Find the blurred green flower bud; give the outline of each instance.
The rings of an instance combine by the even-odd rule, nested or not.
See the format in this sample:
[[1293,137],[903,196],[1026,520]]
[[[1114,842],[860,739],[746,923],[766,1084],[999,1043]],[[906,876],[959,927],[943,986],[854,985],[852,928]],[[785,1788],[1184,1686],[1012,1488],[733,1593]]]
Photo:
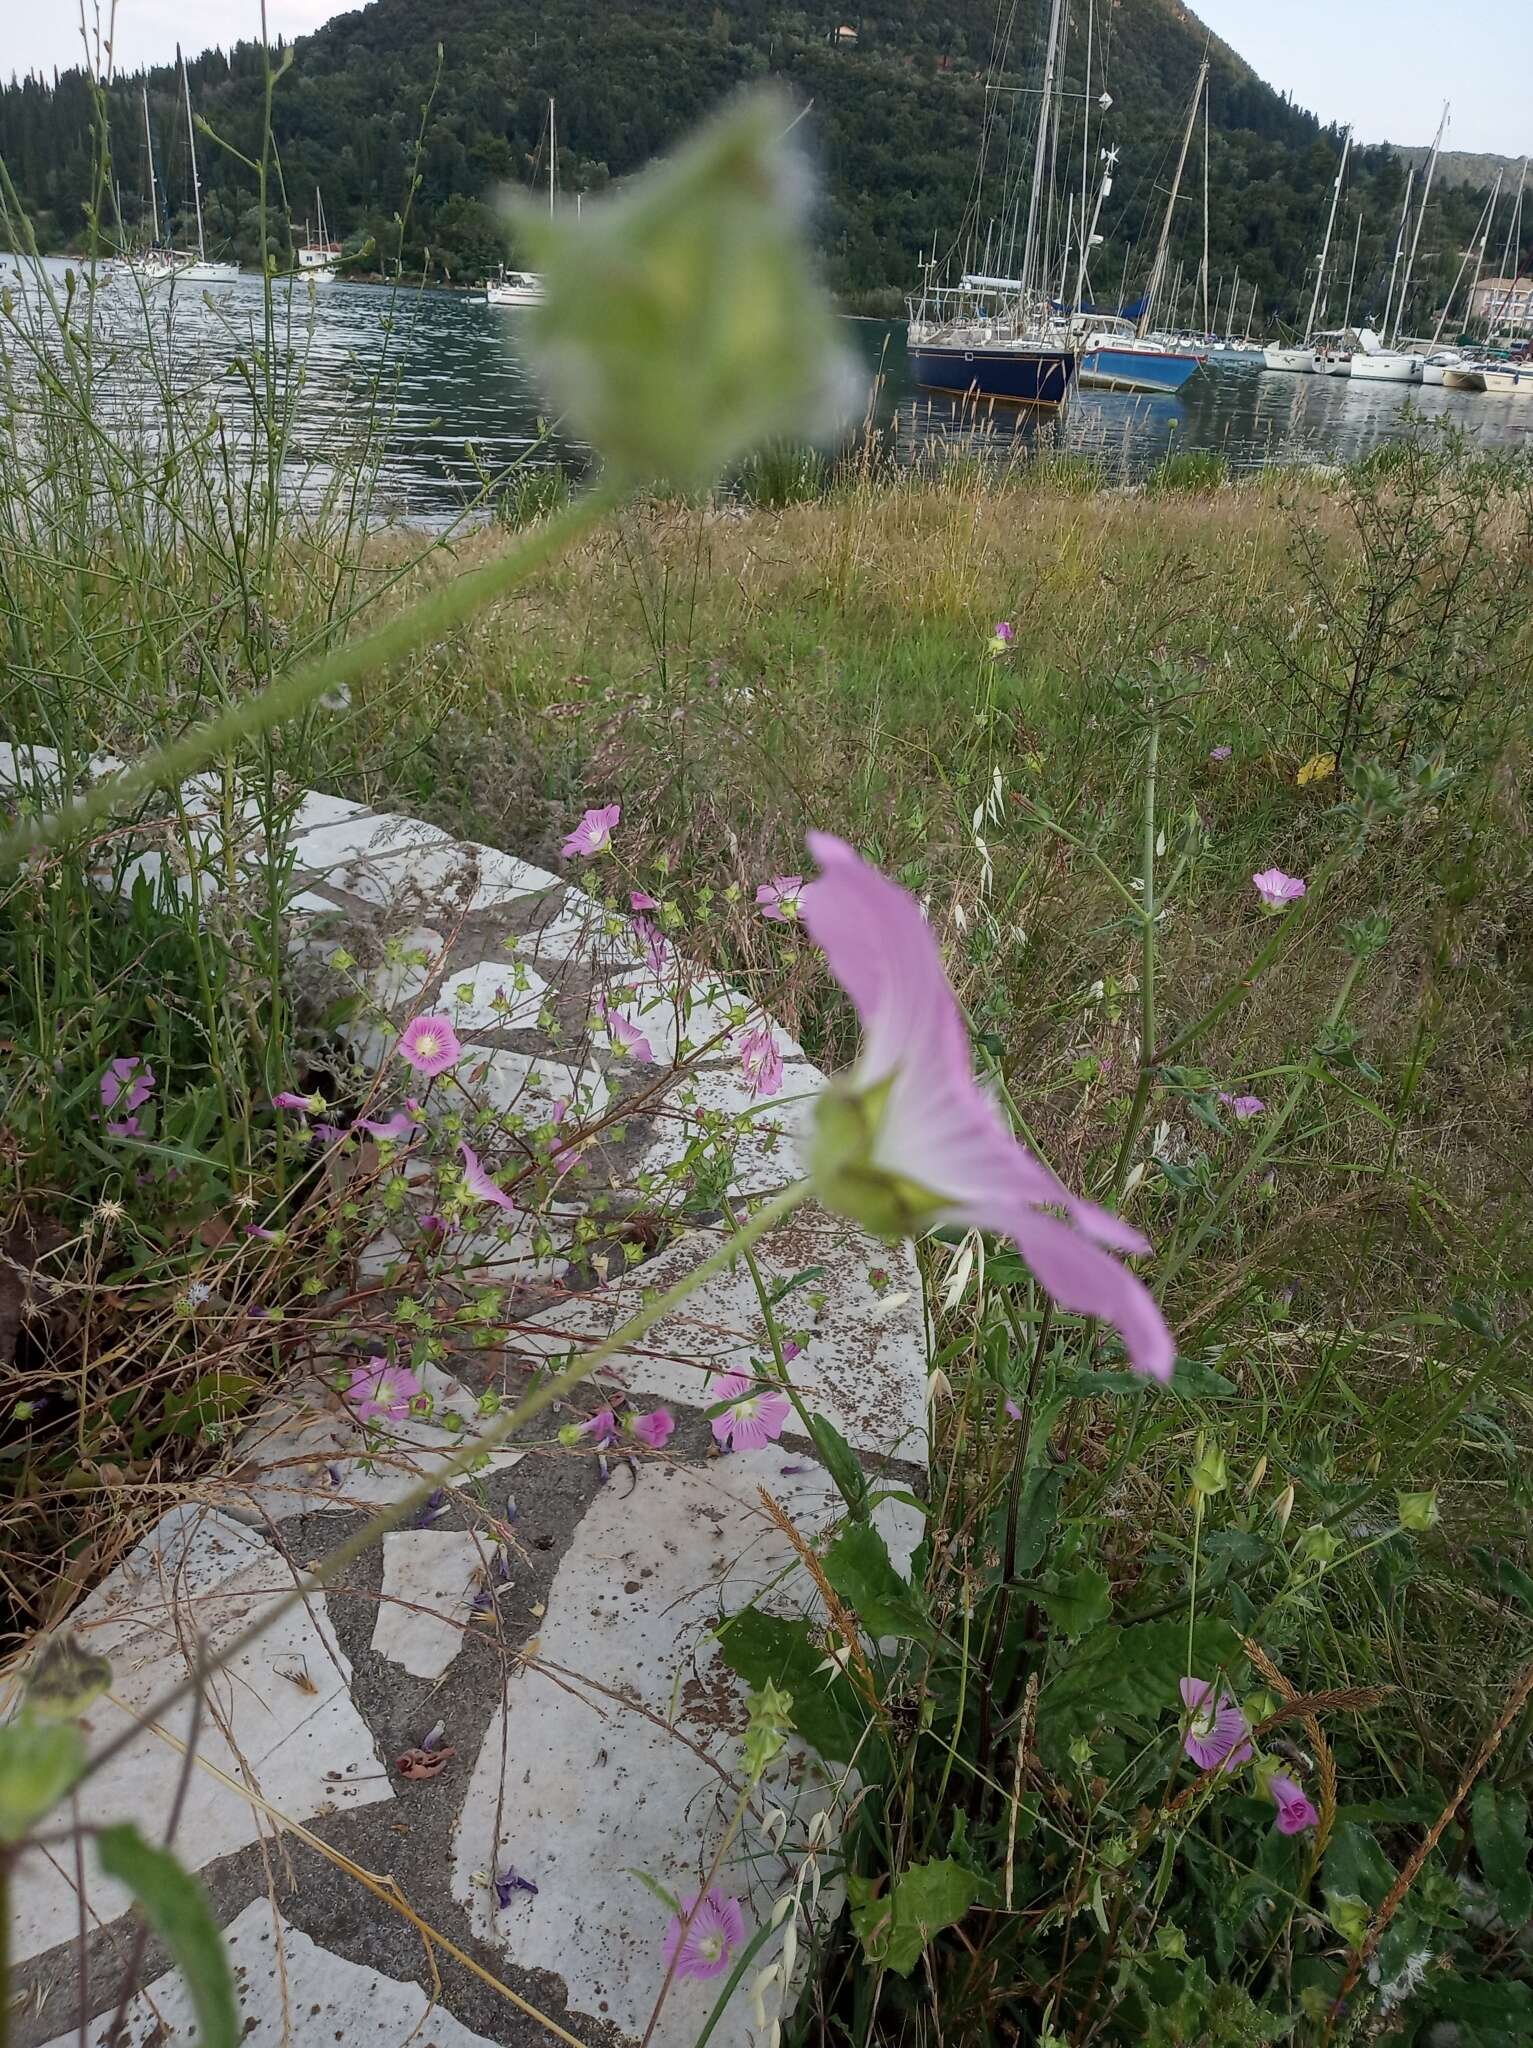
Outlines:
[[1361,1897],[1327,1891],[1325,1895],[1327,1908],[1327,1916],[1333,1928],[1350,1949],[1358,1949],[1366,1937],[1371,1919],[1369,1908]]
[[1426,1533],[1440,1520],[1435,1488],[1422,1492],[1397,1492],[1397,1510],[1401,1529],[1415,1533]]
[[1202,1445],[1190,1476],[1190,1481],[1193,1492],[1203,1498],[1214,1496],[1225,1490],[1228,1484],[1227,1462],[1223,1450],[1216,1445]]
[[1298,1541],[1298,1555],[1305,1562],[1317,1562],[1324,1568],[1333,1561],[1340,1547],[1339,1540],[1335,1534],[1321,1524],[1315,1524],[1303,1531]]
[[857,402],[859,380],[830,306],[815,277],[804,231],[811,183],[802,154],[789,137],[794,115],[782,95],[767,91],[744,99],[709,123],[671,159],[657,164],[616,196],[550,219],[523,200],[506,201],[520,239],[544,278],[544,298],[530,315],[528,331],[535,368],[575,431],[592,442],[620,484],[663,478],[680,487],[704,487],[747,451],[777,436],[814,440],[833,432]]

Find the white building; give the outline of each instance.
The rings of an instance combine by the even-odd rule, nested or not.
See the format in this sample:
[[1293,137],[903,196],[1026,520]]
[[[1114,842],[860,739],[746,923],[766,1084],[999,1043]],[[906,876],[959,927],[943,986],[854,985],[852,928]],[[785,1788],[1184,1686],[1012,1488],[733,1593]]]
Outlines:
[[1472,304],[1472,318],[1492,321],[1496,331],[1527,335],[1533,332],[1533,279],[1525,277],[1516,279],[1482,279],[1474,289]]

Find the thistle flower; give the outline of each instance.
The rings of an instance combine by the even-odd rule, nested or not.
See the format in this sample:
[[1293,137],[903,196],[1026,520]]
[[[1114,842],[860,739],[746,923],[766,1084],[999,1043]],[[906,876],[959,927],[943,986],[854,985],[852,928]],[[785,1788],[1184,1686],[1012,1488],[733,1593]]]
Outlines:
[[407,1367],[392,1365],[381,1357],[375,1357],[353,1369],[344,1398],[359,1420],[364,1423],[380,1418],[398,1421],[408,1418],[413,1401],[422,1393],[421,1383]]
[[713,1398],[730,1403],[711,1419],[712,1432],[717,1442],[734,1450],[757,1450],[780,1437],[791,1409],[789,1398],[779,1390],[762,1386],[748,1375],[732,1372],[710,1389]]
[[776,1094],[781,1088],[784,1070],[784,1063],[770,1026],[763,1022],[744,1035],[738,1042],[743,1075],[753,1097],[760,1098]]
[[804,885],[802,875],[774,877],[756,888],[755,900],[764,917],[770,921],[787,923],[800,921],[800,894]]
[[1229,760],[1233,753],[1233,748],[1228,744],[1216,746],[1210,750],[1209,759],[1215,762],[1221,762]]
[[1244,1122],[1264,1113],[1266,1106],[1262,1099],[1250,1094],[1238,1095],[1220,1090],[1218,1097],[1219,1102],[1230,1110],[1238,1122]]
[[1307,885],[1303,880],[1289,876],[1280,869],[1273,867],[1252,875],[1252,883],[1268,910],[1281,910],[1307,894]]
[[517,1213],[517,1205],[511,1196],[494,1181],[466,1140],[458,1147],[463,1163],[463,1179],[465,1188],[475,1199],[492,1204],[508,1212]]
[[680,1914],[672,1919],[664,1940],[664,1959],[678,1978],[710,1979],[719,1975],[729,1966],[734,1952],[745,1940],[744,1916],[739,1902],[713,1888],[700,1901],[696,1894],[680,1899]]
[[610,850],[613,831],[620,822],[621,808],[617,803],[609,806],[587,809],[578,826],[565,838],[560,849],[563,857],[590,858]]
[[461,1055],[462,1048],[450,1020],[442,1014],[416,1017],[406,1026],[395,1048],[413,1069],[427,1078],[434,1078],[452,1067]]
[[965,1026],[945,975],[938,945],[915,899],[832,835],[814,833],[809,842],[823,872],[803,890],[804,922],[857,1010],[864,1031],[860,1057],[851,1074],[819,1098],[812,1162],[817,1189],[825,1204],[887,1237],[918,1234],[946,1222],[1011,1236],[1045,1291],[1066,1310],[1100,1317],[1119,1329],[1134,1369],[1168,1382],[1176,1350],[1159,1308],[1143,1283],[1111,1253],[1147,1251],[1145,1238],[1121,1219],[1074,1194],[1014,1139],[974,1075]]
[[1280,1834],[1294,1836],[1318,1825],[1318,1811],[1297,1781],[1286,1773],[1272,1772],[1267,1781],[1267,1788],[1277,1807],[1277,1829]]
[[1253,1751],[1245,1715],[1229,1694],[1220,1694],[1215,1701],[1213,1683],[1189,1676],[1180,1680],[1180,1696],[1191,1717],[1184,1739],[1184,1753],[1203,1770],[1231,1771],[1251,1759]]
[[648,1414],[628,1418],[627,1425],[633,1436],[652,1450],[658,1451],[663,1448],[675,1430],[675,1420],[669,1410],[661,1408]]

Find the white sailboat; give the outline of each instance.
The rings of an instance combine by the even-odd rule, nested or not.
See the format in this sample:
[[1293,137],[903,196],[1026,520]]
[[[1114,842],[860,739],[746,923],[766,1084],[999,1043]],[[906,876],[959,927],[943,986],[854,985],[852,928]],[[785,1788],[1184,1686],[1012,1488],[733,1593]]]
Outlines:
[[182,75],[197,236],[197,253],[195,258],[188,257],[180,265],[177,274],[187,282],[202,284],[228,284],[237,281],[239,272],[236,262],[209,259],[206,250],[204,226],[187,69],[178,44],[177,57]]
[[[487,283],[486,296],[491,306],[522,306],[540,304],[543,297],[543,280],[537,273],[521,270],[509,270],[503,265],[498,276]],[[557,168],[555,102],[551,95],[548,105],[549,201],[550,218],[554,216],[557,194]]]
[[1271,371],[1305,374],[1322,374],[1324,367],[1321,352],[1316,346],[1315,329],[1326,265],[1333,235],[1341,188],[1350,149],[1352,131],[1349,125],[1344,134],[1342,152],[1333,188],[1324,242],[1317,262],[1316,279],[1303,342],[1296,346],[1272,344],[1263,349],[1264,366]]
[[156,174],[154,161],[153,140],[146,85],[140,89],[148,173],[148,191],[151,213],[151,241],[147,246],[126,252],[120,261],[122,269],[142,285],[150,285],[168,282],[185,269],[191,258],[161,244]]
[[328,236],[321,190],[316,185],[315,194],[317,229],[306,223],[304,242],[297,249],[299,272],[302,277],[314,284],[333,282],[337,274],[336,267],[342,253],[342,246]]
[[[1377,336],[1373,337],[1374,346],[1365,348],[1354,362],[1352,373],[1354,379],[1403,383],[1423,382],[1426,356],[1413,350],[1401,350],[1399,343],[1414,265],[1441,146],[1448,123],[1449,108],[1446,102],[1430,155],[1398,301],[1393,310],[1394,314],[1392,342],[1388,346]],[[1386,307],[1386,333],[1390,308]]]
[[1490,226],[1500,191],[1502,176],[1498,171],[1491,194],[1476,231],[1476,238],[1465,252],[1452,288],[1446,298],[1425,355],[1422,380],[1425,385],[1443,386],[1447,369],[1455,367],[1464,359],[1465,351],[1459,347],[1439,347],[1455,298],[1471,256],[1476,260],[1467,306],[1471,315],[1484,258]]

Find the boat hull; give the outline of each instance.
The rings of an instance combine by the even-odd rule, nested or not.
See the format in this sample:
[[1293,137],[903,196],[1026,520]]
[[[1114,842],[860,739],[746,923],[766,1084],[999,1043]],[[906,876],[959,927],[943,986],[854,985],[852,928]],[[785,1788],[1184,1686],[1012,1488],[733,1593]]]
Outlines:
[[1446,367],[1442,373],[1442,380],[1447,389],[1466,392],[1483,393],[1487,389],[1484,374],[1477,365],[1467,364]]
[[1081,359],[1077,378],[1082,387],[1146,393],[1170,393],[1180,390],[1202,366],[1202,358],[1194,354],[1171,351],[1135,350],[1106,346],[1088,351]]
[[234,263],[209,260],[195,260],[182,267],[177,273],[178,282],[204,285],[221,284],[232,284],[238,281],[240,275],[238,265]]
[[1511,395],[1523,398],[1533,398],[1533,362],[1528,363],[1503,365],[1480,364],[1478,368],[1483,379],[1483,390],[1492,395]]
[[1354,380],[1406,383],[1421,382],[1424,368],[1423,359],[1418,355],[1392,351],[1370,354],[1360,351],[1353,357],[1351,373]]
[[923,388],[951,393],[960,396],[994,398],[1021,405],[1056,406],[1064,402],[1076,375],[1078,359],[1073,348],[980,346],[975,348],[921,342],[909,345],[909,362],[912,379]]
[[1266,346],[1262,352],[1263,366],[1270,371],[1298,374],[1316,374],[1319,366],[1317,354],[1314,348]]

